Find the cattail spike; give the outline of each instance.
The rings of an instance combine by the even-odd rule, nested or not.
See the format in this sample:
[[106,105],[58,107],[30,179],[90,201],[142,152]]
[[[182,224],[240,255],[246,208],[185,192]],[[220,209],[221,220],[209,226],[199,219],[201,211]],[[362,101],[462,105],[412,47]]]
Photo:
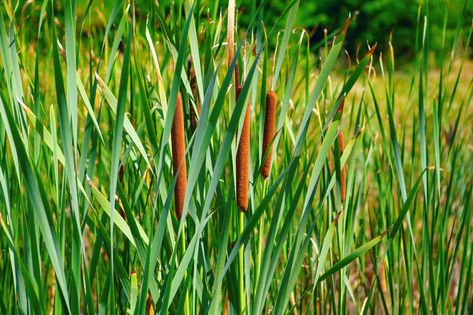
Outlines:
[[237,90],[241,91],[241,86],[239,78],[239,70],[238,63],[235,64],[234,73],[234,79],[236,90],[237,92]]
[[183,211],[184,201],[187,183],[186,174],[185,145],[184,122],[184,118],[182,101],[182,97],[179,90],[176,101],[176,107],[173,122],[171,133],[172,147],[173,169],[174,176],[178,175],[174,192],[176,210],[175,211],[176,217],[180,220]]
[[150,294],[148,293],[146,304],[146,314],[149,315],[153,315],[155,314],[154,309],[154,302],[153,302]]
[[271,142],[273,138],[275,133],[276,115],[276,96],[274,91],[268,91],[266,98],[265,122],[264,126],[263,145],[262,158],[262,162],[266,153],[267,154],[266,158],[263,163],[263,166],[261,170],[261,174],[265,179],[269,177],[271,168],[272,158],[272,144]]
[[[250,144],[250,124],[251,106],[252,105],[248,104],[245,115],[239,144],[237,153],[236,162],[237,192],[237,205],[241,210],[246,212],[248,208],[248,195],[249,173]],[[237,89],[237,97],[239,96],[241,88]]]

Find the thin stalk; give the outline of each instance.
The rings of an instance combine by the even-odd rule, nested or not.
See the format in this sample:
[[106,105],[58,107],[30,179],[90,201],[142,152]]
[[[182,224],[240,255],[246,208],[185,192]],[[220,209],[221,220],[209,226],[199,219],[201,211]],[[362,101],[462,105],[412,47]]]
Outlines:
[[[254,283],[258,283],[259,282],[259,278],[261,267],[261,263],[263,251],[263,239],[264,229],[263,231],[264,225],[264,218],[261,218],[259,222],[258,237],[257,249],[255,267],[255,276]],[[266,195],[267,187],[267,181],[263,181],[262,197]],[[255,291],[257,288],[257,286],[255,286]]]
[[[185,315],[189,315],[191,314],[190,309],[190,303],[189,299],[188,286],[185,286],[185,296],[184,309],[184,313]],[[183,255],[186,251],[186,239],[185,228],[182,229],[181,246],[181,248]],[[184,276],[183,283],[186,283],[187,281],[187,276],[188,278],[187,271]]]
[[[245,248],[243,245],[239,252],[239,298],[240,314],[245,314],[245,300],[244,275],[244,252]],[[245,214],[243,211],[239,211],[239,234],[242,235],[244,230],[244,224]]]

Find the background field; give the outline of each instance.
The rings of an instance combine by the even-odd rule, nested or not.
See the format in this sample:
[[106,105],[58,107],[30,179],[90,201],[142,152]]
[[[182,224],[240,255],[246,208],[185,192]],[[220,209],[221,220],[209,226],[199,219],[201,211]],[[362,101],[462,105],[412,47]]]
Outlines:
[[[473,63],[472,57],[473,7],[470,0],[430,1],[236,1],[234,24],[231,17],[233,1],[10,1],[0,3],[0,314],[166,314],[346,314],[471,313],[473,309],[473,219],[471,214],[473,182]],[[272,146],[271,172],[267,179],[260,173],[268,154],[263,147],[268,91],[276,92],[276,126],[269,139]],[[176,163],[176,115],[182,106],[186,160]],[[240,143],[249,127],[248,180],[241,181]],[[249,191],[247,212],[236,206],[241,187]],[[185,187],[175,173],[185,171]],[[179,201],[184,203],[182,218],[178,216]]]

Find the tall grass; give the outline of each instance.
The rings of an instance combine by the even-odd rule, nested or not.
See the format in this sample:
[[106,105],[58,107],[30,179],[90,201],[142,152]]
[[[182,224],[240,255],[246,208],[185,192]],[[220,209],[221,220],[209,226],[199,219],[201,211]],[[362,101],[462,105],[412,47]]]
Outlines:
[[[251,314],[400,313],[469,314],[473,308],[472,266],[473,262],[472,219],[473,157],[471,130],[473,86],[470,44],[473,26],[464,34],[469,2],[462,0],[463,14],[458,17],[458,29],[450,43],[445,35],[450,2],[445,2],[445,28],[434,32],[429,25],[429,2],[419,4],[413,67],[403,71],[395,68],[396,42],[384,49],[371,44],[347,61],[342,52],[350,20],[319,43],[312,43],[308,32],[295,26],[295,17],[305,4],[292,0],[277,21],[286,21],[283,30],[264,23],[266,0],[241,13],[237,3],[176,1],[164,4],[151,1],[144,13],[131,1],[113,1],[110,11],[100,2],[56,1],[3,3],[0,19],[0,171],[1,314],[46,314],[154,314]],[[433,59],[428,45],[439,37],[447,54]],[[240,14],[252,14],[247,28],[237,27]]]

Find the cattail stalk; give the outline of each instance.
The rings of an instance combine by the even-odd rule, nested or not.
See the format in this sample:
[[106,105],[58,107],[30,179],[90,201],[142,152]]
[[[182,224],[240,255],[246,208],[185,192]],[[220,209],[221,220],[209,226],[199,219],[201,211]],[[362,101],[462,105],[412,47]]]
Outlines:
[[[242,211],[246,211],[248,208],[248,194],[249,172],[250,144],[250,123],[251,107],[250,102],[246,109],[240,140],[238,147],[236,161],[237,193],[237,205]],[[240,87],[237,91],[237,97],[239,96],[241,89]]]
[[[266,98],[265,122],[264,127],[263,144],[262,159],[263,165],[261,171],[262,175],[265,179],[269,177],[271,168],[272,158],[272,145],[271,141],[273,140],[275,134],[276,114],[276,96],[274,91],[268,91]],[[263,162],[263,160],[266,154],[266,158]]]
[[[227,30],[228,65],[229,69],[234,59],[234,50],[235,42],[234,44],[235,21],[235,0],[229,0],[228,7]],[[240,86],[239,82],[239,78],[238,63],[236,63],[234,71],[234,77],[235,95]]]
[[197,127],[197,125],[198,119],[196,115],[200,115],[200,103],[197,94],[196,76],[194,68],[192,67],[192,63],[190,59],[188,65],[189,73],[189,78],[191,90],[194,96],[196,108],[197,110],[197,114],[196,113],[194,107],[190,101],[189,102],[189,118],[190,122],[191,132],[194,133]]
[[228,7],[227,29],[227,38],[228,60],[228,66],[229,68],[234,58],[234,38],[235,16],[235,0],[229,0]]
[[[340,179],[341,183],[341,201],[344,202],[346,197],[346,168],[344,165],[341,169]],[[340,158],[343,154],[344,150],[344,145],[343,134],[340,132],[338,135],[338,141],[340,153]]]
[[176,185],[174,191],[175,203],[176,207],[175,212],[177,218],[180,219],[183,211],[184,201],[187,183],[186,174],[185,145],[184,122],[184,117],[181,92],[179,90],[176,101],[176,107],[172,127],[171,134],[172,146],[173,168],[174,176],[177,176]]
[[[344,165],[341,169],[340,180],[341,197],[341,201],[344,202],[346,198],[346,169]],[[342,132],[341,131],[338,135],[338,143],[340,155],[340,158],[343,154],[344,150],[344,141]],[[341,101],[338,111],[341,120],[342,113],[343,115],[344,101],[344,97]]]

